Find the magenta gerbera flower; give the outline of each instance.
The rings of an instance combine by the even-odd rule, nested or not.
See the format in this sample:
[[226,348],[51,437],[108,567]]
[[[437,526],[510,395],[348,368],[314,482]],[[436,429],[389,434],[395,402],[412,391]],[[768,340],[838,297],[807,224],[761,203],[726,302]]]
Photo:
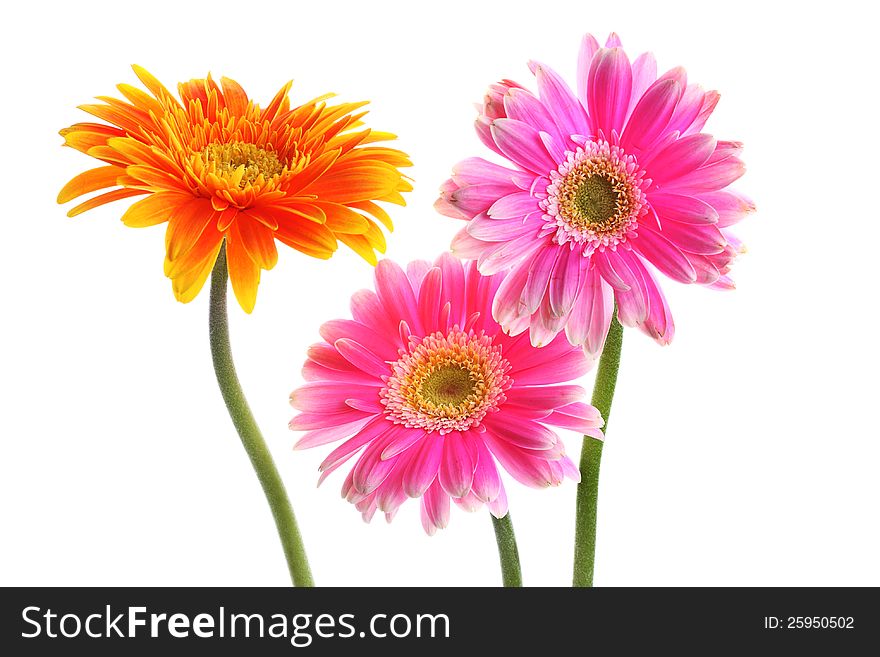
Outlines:
[[507,500],[497,463],[521,483],[535,488],[559,484],[566,476],[579,482],[579,471],[565,454],[563,443],[550,426],[566,428],[601,438],[602,420],[597,410],[583,401],[586,392],[580,386],[564,384],[583,375],[591,365],[584,352],[561,337],[539,351],[524,336],[508,337],[491,317],[491,303],[505,275],[482,276],[473,264],[466,265],[446,254],[433,265],[419,260],[408,265],[406,272],[389,260],[380,261],[375,274],[375,291],[363,290],[352,296],[352,320],[331,320],[320,328],[324,341],[311,347],[302,373],[307,383],[291,393],[291,403],[298,411],[289,428],[306,432],[295,445],[298,450],[344,440],[322,463],[319,484],[332,472],[361,452],[343,485],[343,496],[357,507],[368,522],[378,508],[390,521],[406,498],[421,498],[422,527],[430,534],[447,525],[451,499],[469,511],[486,504],[498,519],[507,514]]
[[734,286],[727,274],[732,260],[742,247],[727,229],[755,208],[750,200],[727,187],[744,173],[739,142],[717,140],[701,130],[718,102],[719,94],[688,82],[684,69],[676,67],[657,78],[655,57],[646,52],[631,63],[614,34],[602,49],[591,35],[584,37],[579,60],[576,96],[556,72],[541,63],[529,63],[537,82],[538,97],[509,79],[490,87],[475,128],[484,144],[511,162],[513,169],[473,157],[457,164],[435,207],[443,214],[470,221],[452,242],[455,254],[477,260],[480,272],[490,274],[512,267],[494,302],[493,315],[511,335],[530,329],[532,344],[545,345],[564,329],[571,344],[583,345],[592,356],[601,352],[616,302],[621,323],[638,327],[663,345],[671,340],[675,329],[669,309],[655,278],[655,269],[680,282],[727,288]]

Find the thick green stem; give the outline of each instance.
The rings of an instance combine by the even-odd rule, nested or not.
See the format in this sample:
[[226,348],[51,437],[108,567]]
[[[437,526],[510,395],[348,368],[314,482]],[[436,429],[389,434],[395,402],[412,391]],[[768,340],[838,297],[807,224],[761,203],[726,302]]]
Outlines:
[[[584,435],[580,463],[581,480],[577,492],[573,587],[592,587],[594,570],[599,472],[603,445],[603,441]],[[591,404],[599,410],[605,421],[604,429],[606,433],[618,374],[621,353],[623,328],[617,319],[615,311],[598,366]]]
[[227,283],[228,275],[225,244],[221,249],[212,273],[211,282],[209,320],[211,353],[218,383],[230,416],[253,466],[272,511],[294,586],[310,587],[314,584],[296,519],[281,478],[270,452],[250,409],[239,382],[232,357],[229,336],[227,309]]
[[503,587],[522,587],[522,577],[518,549],[509,511],[503,518],[499,519],[491,515],[497,543],[502,574]]

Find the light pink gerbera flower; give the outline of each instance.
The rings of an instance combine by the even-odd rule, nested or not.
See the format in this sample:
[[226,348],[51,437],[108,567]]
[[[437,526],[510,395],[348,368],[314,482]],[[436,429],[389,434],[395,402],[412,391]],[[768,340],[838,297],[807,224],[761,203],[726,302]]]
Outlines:
[[755,208],[750,200],[726,187],[744,173],[740,142],[720,141],[701,131],[720,96],[688,81],[684,69],[676,67],[657,78],[655,58],[647,52],[631,63],[614,34],[602,49],[590,34],[584,38],[579,59],[576,96],[556,72],[541,63],[529,63],[538,86],[539,97],[508,79],[490,88],[475,127],[482,142],[515,165],[512,169],[474,157],[457,164],[435,207],[443,214],[470,221],[452,243],[456,255],[476,259],[484,275],[512,268],[494,301],[493,315],[512,335],[530,329],[532,344],[545,345],[564,328],[569,340],[595,355],[601,351],[616,301],[621,323],[638,327],[663,345],[673,338],[674,326],[667,303],[656,281],[653,268],[678,281],[728,289],[734,285],[726,273],[741,245],[726,229]]
[[596,409],[583,402],[585,391],[578,385],[558,385],[582,376],[591,364],[582,351],[560,338],[536,350],[525,337],[506,336],[490,314],[491,304],[504,275],[482,276],[473,264],[466,265],[446,254],[433,265],[419,260],[408,265],[406,272],[389,260],[380,261],[375,274],[375,291],[363,290],[352,296],[352,320],[329,320],[320,330],[325,341],[311,346],[302,374],[308,382],[291,394],[291,404],[301,412],[291,420],[290,429],[307,431],[296,444],[297,450],[344,440],[322,463],[319,484],[332,472],[361,451],[341,490],[368,522],[378,508],[390,521],[407,497],[421,498],[422,525],[429,534],[447,525],[451,499],[469,511],[486,503],[497,518],[507,514],[507,500],[496,462],[524,485],[535,487],[558,485],[566,476],[579,482],[579,471],[566,455],[560,437],[547,425],[566,428],[601,438],[602,419]]

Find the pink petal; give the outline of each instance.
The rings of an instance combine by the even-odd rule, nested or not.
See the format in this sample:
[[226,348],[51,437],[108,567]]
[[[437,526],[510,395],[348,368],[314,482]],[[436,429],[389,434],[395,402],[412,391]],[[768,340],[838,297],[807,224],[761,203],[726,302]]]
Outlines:
[[672,187],[671,182],[676,182],[683,176],[697,169],[710,157],[715,147],[715,140],[712,136],[704,134],[696,134],[677,140],[658,153],[648,166],[648,175],[658,187]]
[[755,204],[751,199],[739,193],[729,189],[712,192],[707,192],[700,194],[699,199],[712,207],[718,214],[718,226],[723,228],[737,223],[748,214],[755,211]]
[[638,56],[632,63],[633,78],[631,96],[629,106],[630,113],[647,90],[657,79],[657,66],[656,61],[652,53],[646,52]]
[[402,427],[401,425],[402,430],[396,432],[392,439],[386,445],[380,455],[381,460],[388,460],[404,452],[417,443],[425,438],[425,434],[424,430],[420,429]]
[[719,101],[720,97],[717,91],[710,91],[705,93],[700,111],[696,118],[691,124],[689,128],[681,134],[688,135],[700,132]]
[[569,314],[580,292],[585,274],[589,261],[582,257],[580,251],[562,248],[552,274],[549,286],[549,297],[551,310],[554,315],[561,317]]
[[406,269],[406,275],[412,287],[414,295],[418,297],[422,282],[433,266],[431,263],[425,260],[415,260],[408,263]]
[[681,95],[681,88],[678,82],[674,80],[663,80],[655,83],[649,88],[635,107],[628,121],[625,129],[621,137],[621,147],[628,151],[646,149],[659,138],[669,123]]
[[508,185],[520,189],[528,189],[532,182],[533,176],[525,172],[507,168],[478,157],[472,157],[458,162],[453,168],[453,180],[457,186],[461,187],[469,185],[483,184]]
[[669,190],[681,190],[689,194],[708,192],[722,189],[742,176],[745,172],[745,166],[739,158],[732,156],[717,162],[703,166],[671,181],[666,185]]
[[319,466],[319,470],[323,473],[328,473],[346,461],[366,444],[380,436],[393,426],[384,416],[373,419],[367,424],[354,436],[340,445],[329,454]]
[[488,503],[489,510],[493,516],[500,519],[507,515],[508,511],[508,501],[505,489],[502,483],[498,496],[493,500]]
[[545,423],[571,430],[603,440],[602,426],[604,422],[599,411],[589,404],[582,402],[575,402],[559,408],[544,420]]
[[604,283],[596,267],[587,272],[583,288],[572,310],[569,320],[566,325],[567,338],[571,344],[583,346],[587,354],[594,356],[601,352],[610,323],[614,304],[612,288]]
[[556,164],[552,159],[543,144],[537,131],[526,123],[509,119],[496,119],[491,125],[491,134],[502,153],[524,169],[543,175],[557,168]]
[[355,321],[369,327],[379,335],[389,335],[397,332],[397,323],[401,318],[392,320],[385,313],[377,295],[371,290],[359,290],[351,296],[351,315]]
[[326,414],[345,413],[348,408],[345,403],[346,398],[355,397],[370,398],[378,395],[375,387],[360,386],[342,383],[321,381],[308,383],[294,390],[290,395],[290,404],[298,410]]
[[562,137],[569,137],[573,135],[587,135],[591,133],[590,123],[583,107],[574,95],[568,86],[557,73],[547,66],[538,62],[532,61],[529,66],[537,81],[541,101],[550,111]]
[[551,471],[545,459],[538,456],[543,452],[519,448],[506,441],[497,438],[488,430],[484,435],[488,446],[494,456],[506,471],[512,475],[519,482],[527,486],[535,488],[543,488],[550,485],[552,478]]
[[648,302],[647,295],[643,287],[642,281],[637,271],[639,264],[629,251],[619,248],[616,252],[606,250],[604,256],[627,284],[627,290],[614,292],[618,307],[618,317],[625,326],[635,326],[644,321],[648,313]]
[[468,233],[467,226],[458,232],[454,237],[450,246],[451,250],[454,255],[463,259],[471,260],[480,258],[483,253],[495,246],[474,238]]
[[296,431],[304,431],[345,424],[361,420],[366,416],[363,412],[355,410],[343,403],[342,407],[347,410],[337,413],[311,412],[304,412],[297,415],[289,422],[289,429]]
[[438,433],[425,434],[425,439],[417,446],[418,452],[413,452],[409,463],[403,475],[403,489],[409,497],[421,497],[436,478],[440,465],[443,443],[443,439]]
[[493,301],[492,310],[493,317],[500,325],[504,326],[515,319],[524,316],[528,316],[530,313],[522,300],[524,289],[529,277],[529,265],[525,261],[507,274],[498,289]]
[[477,457],[476,445],[471,443],[458,432],[452,432],[444,436],[442,454],[439,472],[439,481],[443,489],[451,496],[457,498],[463,497],[470,491],[473,480]]
[[699,115],[706,95],[702,88],[698,85],[693,84],[686,87],[674,114],[669,123],[669,131],[677,130],[683,135],[688,134],[688,130],[692,125]]
[[[322,338],[332,345],[340,339],[348,339],[358,343],[380,360],[397,360],[397,349],[396,338],[389,337],[389,335],[396,335],[399,317],[392,322],[387,318],[387,313],[382,309],[383,314],[382,333],[370,326],[358,321],[343,319],[330,320],[321,325],[319,332]],[[374,317],[372,321],[375,327],[379,324]]]
[[551,409],[582,400],[586,397],[585,389],[577,385],[535,386],[523,386],[516,385],[506,392],[507,403],[521,407],[533,409]]
[[480,272],[484,275],[492,275],[509,268],[523,260],[527,259],[535,252],[542,247],[543,243],[550,240],[539,241],[532,235],[528,233],[505,242],[491,244],[490,248],[483,251],[480,255],[478,263]]
[[[512,373],[517,385],[542,385],[567,382],[577,379],[591,369],[592,364],[583,353],[577,350],[572,350],[564,357],[548,362],[544,362],[529,368],[519,369]],[[567,347],[565,339],[561,337],[543,349],[545,350],[553,346],[556,342]]]
[[[626,291],[630,289],[627,280],[614,267],[615,259],[604,252],[593,254],[592,260],[596,269],[603,279],[613,288],[618,291]],[[613,252],[606,250],[609,254]]]
[[596,130],[603,132],[606,138],[610,138],[613,131],[621,133],[629,104],[632,86],[632,70],[625,52],[619,47],[601,49],[593,59],[588,78],[588,112]]
[[306,432],[294,445],[293,449],[298,450],[310,448],[330,443],[343,438],[347,438],[361,429],[371,418],[371,416],[367,416],[354,422],[341,425],[324,427]]
[[558,246],[550,245],[538,251],[533,257],[529,270],[529,277],[523,293],[523,300],[526,311],[530,314],[537,310],[545,294],[549,284],[550,276],[561,250]]
[[693,266],[685,255],[671,242],[665,237],[644,226],[640,226],[638,238],[631,241],[633,248],[661,271],[669,277],[684,283],[691,283],[696,282],[697,276]]
[[397,463],[394,459],[382,461],[381,454],[385,447],[393,437],[400,434],[406,428],[399,425],[392,425],[381,437],[370,443],[356,463],[352,471],[352,485],[355,491],[363,495],[368,495],[378,488],[392,472]]
[[540,212],[537,199],[527,192],[516,192],[502,197],[495,201],[488,209],[488,215],[494,219],[522,219],[532,213]]
[[594,57],[599,48],[599,44],[593,35],[586,33],[582,39],[581,47],[579,52],[577,68],[577,95],[584,107],[587,105],[587,90],[590,68]]
[[670,220],[688,224],[716,224],[719,219],[719,214],[712,204],[695,197],[669,193],[652,192],[649,196],[649,201],[659,218],[661,228],[666,220]]
[[494,437],[510,445],[525,449],[538,451],[550,449],[555,446],[558,441],[558,436],[549,429],[534,421],[519,422],[511,424],[493,416],[485,420],[484,424]]
[[553,341],[564,328],[567,320],[567,316],[558,316],[553,313],[550,307],[549,296],[545,295],[542,299],[538,308],[530,317],[530,329],[529,334],[531,343],[534,347],[541,348]]
[[472,490],[473,494],[480,500],[484,502],[490,502],[496,499],[501,491],[502,485],[495,463],[494,459],[489,451],[482,441],[476,441],[478,456],[473,477]]
[[450,507],[450,498],[443,490],[439,484],[439,482],[435,482],[426,492],[422,499],[422,516],[423,526],[426,532],[431,535],[438,529],[443,529],[448,526]]
[[661,223],[661,233],[682,250],[692,254],[709,255],[721,253],[726,245],[726,241],[718,228],[711,224],[685,224],[670,220]]
[[468,231],[472,237],[485,242],[505,242],[528,235],[536,239],[541,226],[542,222],[525,222],[521,219],[490,219],[484,214],[477,217],[468,224]]
[[353,365],[362,371],[372,376],[380,378],[391,374],[391,368],[388,362],[381,360],[371,351],[356,341],[347,338],[343,338],[336,341],[334,345],[341,355]]
[[433,332],[439,329],[438,322],[439,318],[440,302],[442,294],[442,270],[435,266],[426,274],[419,291],[418,306],[422,325],[428,333]]
[[479,116],[476,120],[474,126],[479,139],[486,146],[496,153],[503,156],[504,155],[495,141],[492,134],[491,125],[494,119],[484,116]]
[[375,268],[375,285],[377,294],[388,315],[395,320],[395,324],[402,319],[408,322],[415,332],[420,332],[416,299],[411,285],[405,273],[400,266],[388,259],[382,259]]
[[539,132],[548,132],[563,143],[568,135],[560,132],[553,117],[545,105],[530,92],[523,89],[513,89],[505,96],[504,103],[508,118],[524,122]]

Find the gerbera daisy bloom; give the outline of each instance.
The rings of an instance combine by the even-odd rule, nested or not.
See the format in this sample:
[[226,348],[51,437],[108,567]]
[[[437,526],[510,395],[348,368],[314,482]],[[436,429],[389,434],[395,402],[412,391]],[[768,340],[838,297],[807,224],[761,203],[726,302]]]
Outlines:
[[390,521],[407,497],[421,498],[422,525],[429,534],[447,525],[451,500],[470,511],[485,503],[498,519],[507,514],[507,499],[496,463],[525,485],[539,487],[559,484],[566,476],[579,482],[579,471],[565,454],[563,443],[550,426],[572,429],[601,439],[602,420],[597,411],[582,401],[586,393],[580,386],[565,384],[586,372],[590,363],[581,349],[572,346],[562,337],[536,350],[524,336],[509,337],[491,317],[491,303],[504,275],[482,276],[473,263],[465,265],[450,255],[441,256],[434,265],[416,260],[405,271],[389,260],[380,261],[375,274],[375,291],[363,290],[352,296],[352,320],[331,320],[320,328],[324,341],[311,347],[302,373],[307,383],[291,393],[291,403],[298,411],[289,428],[306,432],[295,445],[298,450],[344,440],[322,463],[319,483],[360,451],[360,456],[346,478],[342,492],[368,522],[378,508]]
[[601,351],[616,304],[621,323],[636,326],[662,344],[672,340],[675,325],[655,276],[655,269],[675,280],[721,288],[734,286],[727,274],[740,245],[727,229],[755,208],[750,200],[727,187],[744,173],[739,142],[718,140],[701,131],[720,96],[688,81],[684,69],[675,68],[658,77],[654,56],[646,52],[631,62],[613,33],[602,49],[590,34],[583,39],[577,74],[577,95],[549,66],[531,61],[539,96],[508,79],[490,87],[475,127],[482,142],[513,165],[512,169],[476,157],[461,161],[443,187],[436,208],[445,215],[470,221],[452,242],[455,254],[477,260],[484,275],[512,268],[494,301],[494,317],[513,335],[529,328],[533,345],[546,344],[564,329],[568,339],[594,355]]
[[180,101],[142,67],[132,67],[150,94],[124,83],[117,87],[126,100],[99,96],[100,104],[84,105],[80,108],[107,123],[79,123],[61,131],[66,144],[105,163],[75,177],[59,192],[58,203],[65,203],[90,192],[111,189],[72,208],[69,217],[112,201],[142,195],[121,217],[131,227],[145,227],[167,222],[165,270],[177,299],[186,303],[199,294],[225,239],[229,275],[236,298],[247,313],[253,309],[262,269],[271,269],[277,262],[276,240],[315,258],[329,259],[341,241],[374,265],[377,251],[384,252],[385,239],[374,218],[392,230],[389,216],[375,201],[404,204],[401,193],[412,189],[397,168],[411,165],[406,155],[394,149],[368,144],[394,139],[394,135],[363,128],[360,109],[366,102],[326,105],[326,95],[291,109],[288,93],[292,83],[286,83],[264,109],[252,101],[234,80],[195,79],[178,85]]

